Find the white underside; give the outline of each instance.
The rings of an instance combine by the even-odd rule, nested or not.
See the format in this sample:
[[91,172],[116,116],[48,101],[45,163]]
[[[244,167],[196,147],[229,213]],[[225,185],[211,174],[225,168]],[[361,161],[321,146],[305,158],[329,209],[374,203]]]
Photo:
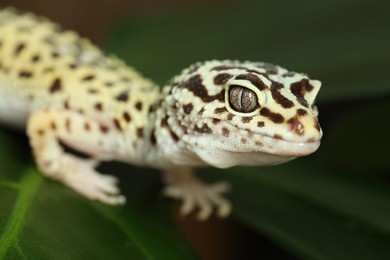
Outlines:
[[[320,142],[307,143],[291,142],[265,136],[261,136],[263,146],[257,147],[254,145],[245,145],[238,143],[230,143],[226,142],[222,143],[215,139],[211,140],[208,138],[199,138],[196,145],[190,147],[197,159],[191,158],[193,160],[192,165],[196,160],[198,165],[204,164],[220,168],[226,168],[239,165],[246,166],[256,166],[273,165],[282,163],[298,157],[307,155],[312,153],[318,149]],[[259,134],[255,134],[257,140],[261,139]],[[214,142],[213,146],[209,145]]]

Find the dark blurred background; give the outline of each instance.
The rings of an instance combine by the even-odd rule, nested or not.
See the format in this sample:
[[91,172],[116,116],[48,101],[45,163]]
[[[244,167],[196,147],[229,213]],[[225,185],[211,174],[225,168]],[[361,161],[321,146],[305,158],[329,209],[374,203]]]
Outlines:
[[21,9],[30,11],[48,17],[64,26],[65,28],[75,30],[84,36],[96,40],[104,32],[112,21],[123,15],[130,15],[135,14],[137,15],[150,13],[159,10],[174,10],[198,8],[207,8],[216,7],[221,4],[225,5],[235,0],[216,0],[206,1],[188,0],[184,1],[176,0],[99,0],[69,0],[65,1],[57,0],[34,0],[30,1],[18,0],[1,0],[0,7],[7,6],[13,6]]
[[[240,186],[241,168],[232,170],[239,176],[233,185],[232,199],[235,203],[235,217],[262,231],[256,233],[233,220],[222,221],[213,219],[206,224],[194,222],[189,218],[177,220],[200,255],[212,259],[251,255],[287,259],[295,259],[291,254],[309,248],[307,256],[317,255],[317,259],[353,259],[328,257],[344,255],[351,256],[354,252],[358,257],[367,248],[361,244],[371,243],[367,250],[374,255],[381,250],[370,250],[378,241],[362,232],[362,238],[350,231],[349,218],[358,223],[362,218],[373,231],[382,224],[381,234],[390,231],[387,185],[383,197],[377,198],[377,192],[384,179],[388,181],[390,166],[388,158],[388,124],[390,82],[389,78],[390,58],[390,10],[388,1],[345,0],[313,1],[308,0],[294,1],[270,0],[257,1],[219,0],[206,1],[152,0],[145,1],[93,0],[37,0],[33,1],[13,0],[1,0],[0,7],[10,5],[45,16],[59,23],[65,28],[74,30],[96,42],[109,52],[113,52],[143,73],[162,84],[186,66],[196,61],[215,58],[246,59],[276,63],[298,71],[303,71],[323,82],[319,97],[320,121],[325,133],[321,148],[312,158],[302,158],[303,166],[312,159],[319,163],[318,169],[312,167],[306,171],[294,166],[295,161],[284,168],[272,167],[268,176],[268,168],[254,171],[257,181],[251,191],[252,180]],[[316,217],[299,210],[289,199],[295,196],[302,200],[305,206],[321,209]],[[261,183],[271,184],[278,194],[286,194],[286,204],[281,203],[276,196],[262,196]],[[371,187],[365,179],[354,186],[358,174],[375,182]],[[333,216],[342,217],[340,226],[332,225]],[[268,218],[266,213],[274,210],[279,204],[282,214],[277,211]],[[279,243],[283,249],[263,237],[263,233]],[[230,178],[216,170],[219,175],[214,179]],[[242,212],[255,215],[249,221]],[[381,241],[388,246],[389,237]],[[345,176],[345,182],[340,182],[339,176]],[[279,169],[288,175],[277,174]],[[383,204],[374,204],[383,198]],[[324,228],[323,234],[316,230]],[[366,200],[366,205],[359,205]]]

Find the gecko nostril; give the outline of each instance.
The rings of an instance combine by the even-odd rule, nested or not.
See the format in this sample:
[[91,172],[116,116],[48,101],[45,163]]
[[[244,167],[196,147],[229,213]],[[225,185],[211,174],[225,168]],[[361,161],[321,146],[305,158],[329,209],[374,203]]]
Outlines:
[[297,134],[299,135],[303,135],[304,131],[304,127],[303,126],[295,116],[294,118],[292,118],[287,121],[288,125],[288,129],[289,131],[293,131]]

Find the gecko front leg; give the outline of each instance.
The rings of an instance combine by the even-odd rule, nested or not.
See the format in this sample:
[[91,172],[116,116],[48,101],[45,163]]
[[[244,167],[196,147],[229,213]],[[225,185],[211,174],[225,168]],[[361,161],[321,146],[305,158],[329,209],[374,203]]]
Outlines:
[[[45,110],[33,113],[28,120],[27,132],[34,155],[38,166],[41,172],[46,176],[62,183],[74,190],[85,197],[92,200],[97,200],[107,204],[114,205],[125,203],[125,197],[121,195],[115,177],[98,173],[94,168],[98,165],[99,161],[109,159],[115,152],[116,147],[114,130],[102,124],[79,113],[70,111]],[[65,152],[60,143],[60,141],[74,149],[91,155],[92,159],[81,159],[74,155]]]
[[183,200],[180,211],[182,215],[186,215],[192,211],[197,207],[199,208],[199,212],[197,216],[198,220],[205,220],[213,213],[213,207],[217,207],[217,213],[219,217],[224,217],[228,216],[231,210],[231,203],[220,195],[226,192],[230,189],[230,185],[226,182],[218,182],[214,184],[207,184],[198,179],[192,173],[190,168],[177,168],[164,172],[163,178],[167,186],[163,191],[164,195],[176,199]]

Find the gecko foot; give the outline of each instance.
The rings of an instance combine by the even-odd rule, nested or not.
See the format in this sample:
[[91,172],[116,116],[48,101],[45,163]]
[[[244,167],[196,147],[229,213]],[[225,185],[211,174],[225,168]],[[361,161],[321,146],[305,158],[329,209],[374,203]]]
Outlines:
[[231,205],[229,201],[221,196],[221,194],[226,192],[230,189],[230,185],[226,182],[220,182],[210,185],[202,182],[193,177],[191,178],[187,178],[181,179],[181,181],[170,183],[163,191],[164,195],[172,198],[181,200],[183,201],[179,212],[183,215],[187,215],[197,207],[199,208],[199,212],[197,216],[198,220],[206,220],[212,214],[214,206],[216,208],[218,217],[227,217],[231,211]]
[[114,205],[121,205],[125,204],[126,200],[124,196],[120,195],[120,191],[117,185],[118,181],[116,177],[108,175],[101,174],[94,169],[98,165],[98,161],[81,159],[71,155],[64,155],[62,162],[62,169],[67,169],[58,176],[62,176],[57,179],[66,185],[85,197],[91,200],[97,200],[105,204]]

